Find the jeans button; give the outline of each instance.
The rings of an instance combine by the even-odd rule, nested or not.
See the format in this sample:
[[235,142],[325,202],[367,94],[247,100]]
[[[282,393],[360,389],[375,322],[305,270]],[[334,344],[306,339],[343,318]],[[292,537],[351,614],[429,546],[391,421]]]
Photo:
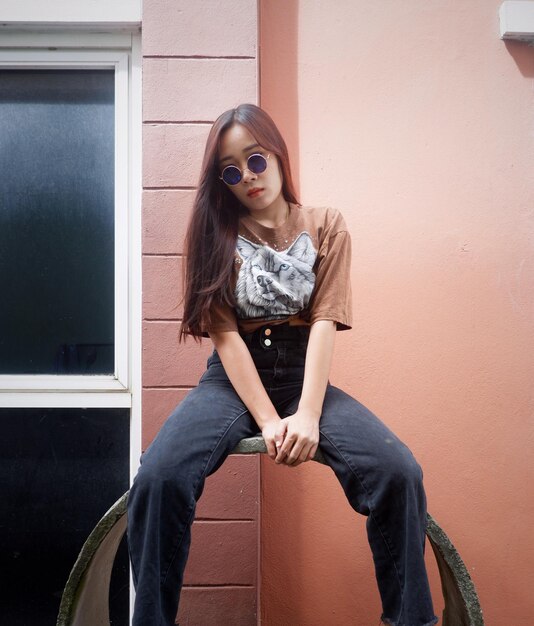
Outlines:
[[270,328],[267,328],[264,330],[264,334],[267,336],[271,335],[271,331],[272,332]]
[[271,340],[267,338],[267,339],[264,340],[264,344],[269,347],[271,344],[272,343]]

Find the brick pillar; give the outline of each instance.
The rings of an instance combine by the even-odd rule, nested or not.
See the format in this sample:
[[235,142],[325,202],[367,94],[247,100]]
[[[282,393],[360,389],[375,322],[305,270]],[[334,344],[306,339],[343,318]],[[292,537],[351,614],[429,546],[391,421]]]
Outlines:
[[[174,407],[197,382],[213,345],[206,339],[200,348],[191,340],[178,344],[184,233],[195,192],[205,141],[211,124],[220,113],[242,102],[257,102],[258,83],[257,60],[257,0],[208,0],[200,2],[177,0],[145,0],[142,14],[143,89],[143,449],[147,446]],[[197,508],[190,558],[187,567],[179,614],[180,626],[251,626],[257,624],[258,590],[259,462],[256,457],[234,455],[207,481],[205,490]]]

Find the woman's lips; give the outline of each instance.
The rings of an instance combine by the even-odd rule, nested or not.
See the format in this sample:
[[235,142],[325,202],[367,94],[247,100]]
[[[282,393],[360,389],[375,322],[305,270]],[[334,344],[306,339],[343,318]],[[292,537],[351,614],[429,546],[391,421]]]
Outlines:
[[254,198],[258,196],[262,191],[263,193],[263,188],[254,188],[250,190],[249,190],[247,194],[248,197],[250,198]]

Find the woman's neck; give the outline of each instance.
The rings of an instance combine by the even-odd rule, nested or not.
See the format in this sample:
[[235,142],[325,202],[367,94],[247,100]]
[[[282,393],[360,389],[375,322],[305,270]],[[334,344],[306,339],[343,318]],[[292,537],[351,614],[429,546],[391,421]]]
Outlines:
[[288,219],[290,211],[290,204],[281,196],[276,201],[266,208],[255,211],[249,211],[249,216],[255,221],[263,226],[270,228],[276,228],[282,226]]

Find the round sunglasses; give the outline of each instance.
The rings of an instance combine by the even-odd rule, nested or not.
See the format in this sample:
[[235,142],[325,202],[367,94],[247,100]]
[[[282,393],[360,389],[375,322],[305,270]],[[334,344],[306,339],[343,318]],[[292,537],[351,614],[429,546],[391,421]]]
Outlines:
[[[264,155],[257,153],[248,156],[246,169],[255,174],[259,174],[265,171],[267,167],[267,159],[270,157],[270,153],[265,157]],[[230,165],[224,168],[219,178],[227,184],[232,186],[238,184],[242,179],[244,172],[234,165]]]

